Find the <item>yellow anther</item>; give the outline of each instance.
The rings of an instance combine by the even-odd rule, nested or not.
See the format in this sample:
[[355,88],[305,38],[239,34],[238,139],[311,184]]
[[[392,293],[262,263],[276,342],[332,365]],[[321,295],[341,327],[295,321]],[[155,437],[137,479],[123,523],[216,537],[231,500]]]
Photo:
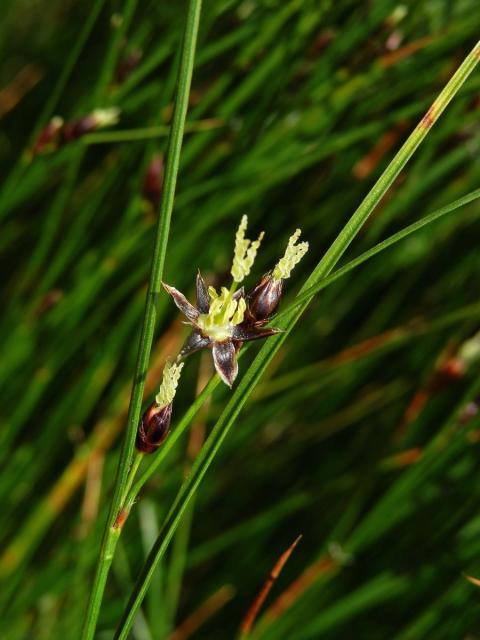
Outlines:
[[289,278],[294,267],[298,263],[308,250],[309,247],[308,242],[303,242],[297,245],[296,243],[301,234],[301,230],[297,229],[294,234],[290,237],[284,256],[279,261],[273,270],[272,275],[274,279],[279,280]]
[[169,404],[173,401],[183,365],[183,363],[178,364],[167,361],[164,368],[162,382],[158,393],[155,398],[156,403],[160,406],[164,406]]
[[458,352],[458,357],[469,366],[476,361],[480,359],[480,332],[479,332],[473,336],[469,339],[463,343]]
[[240,298],[239,302],[238,300],[238,305],[234,314],[232,318],[232,323],[233,325],[237,325],[243,322],[246,309],[246,302],[244,298]]
[[96,128],[100,128],[109,126],[117,124],[119,120],[120,113],[120,109],[117,107],[111,107],[109,108],[100,109],[96,109],[92,112],[92,116],[94,119],[96,124]]
[[233,298],[233,293],[223,286],[219,295],[213,287],[209,287],[209,295],[211,299],[210,308],[208,314],[201,314],[198,319],[197,322],[203,332],[215,340],[223,340],[231,336],[233,326],[243,322],[246,306],[245,299],[241,297],[237,300]]
[[253,241],[245,238],[245,234],[248,221],[248,217],[243,215],[239,227],[236,234],[235,241],[234,257],[231,272],[232,277],[236,283],[240,283],[249,274],[261,242],[264,236],[264,232],[261,232],[257,240]]

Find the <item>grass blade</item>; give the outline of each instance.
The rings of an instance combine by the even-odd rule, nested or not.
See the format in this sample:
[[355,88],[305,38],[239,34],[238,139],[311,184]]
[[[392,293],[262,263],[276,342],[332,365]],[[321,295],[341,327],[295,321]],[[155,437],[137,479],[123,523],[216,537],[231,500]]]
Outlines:
[[480,197],[480,188],[469,193],[464,196],[411,224],[385,239],[335,271],[330,275],[324,278],[318,283],[297,296],[293,303],[278,314],[277,318],[284,316],[292,309],[306,301],[312,296],[366,261],[380,253],[408,236],[460,207],[470,203]]
[[84,640],[91,640],[94,636],[102,598],[114,551],[121,529],[113,527],[127,483],[128,474],[133,457],[135,436],[142,405],[145,377],[148,366],[153,339],[156,316],[156,300],[160,289],[166,253],[183,137],[193,68],[201,5],[200,0],[191,0],[188,7],[181,59],[178,75],[178,85],[166,160],[164,185],[155,239],[151,270],[139,347],[127,421],[127,428],[118,464],[114,495],[105,529],[95,578],[89,602],[82,636]]
[[[271,338],[266,342],[245,374],[214,427],[204,447],[196,460],[190,476],[183,484],[161,530],[159,537],[150,554],[138,578],[115,635],[116,640],[126,640],[135,615],[145,595],[157,563],[165,552],[184,511],[199,485],[239,413],[272,359],[311,301],[311,295],[298,309],[287,314],[282,321],[284,333]],[[433,125],[473,70],[480,59],[480,42],[478,42],[455,73],[347,223],[318,264],[302,288],[302,293],[328,275],[361,229],[363,225],[406,164],[427,135]]]

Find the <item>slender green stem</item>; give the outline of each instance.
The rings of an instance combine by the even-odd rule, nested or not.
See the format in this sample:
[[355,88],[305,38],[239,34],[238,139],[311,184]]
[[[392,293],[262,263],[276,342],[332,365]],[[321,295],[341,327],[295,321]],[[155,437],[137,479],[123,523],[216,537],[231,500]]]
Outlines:
[[120,509],[122,509],[125,507],[127,495],[131,488],[139,467],[145,455],[137,451],[136,450],[130,469],[124,491],[122,496]]
[[125,501],[125,508],[130,509],[139,493],[142,488],[163,462],[192,421],[204,403],[211,395],[220,382],[219,375],[214,375],[210,380],[191,405],[168,438],[162,445],[161,449],[153,456],[150,463],[140,475],[129,492]]
[[96,0],[93,4],[91,11],[82,29],[62,67],[61,73],[50,95],[38,117],[27,143],[20,155],[18,160],[7,179],[3,184],[0,194],[0,218],[9,211],[3,208],[4,204],[7,203],[10,193],[16,186],[24,171],[27,163],[25,159],[32,144],[41,129],[53,115],[59,100],[84,47],[86,42],[105,3],[105,0]]
[[[277,320],[285,316],[310,297],[316,294],[369,259],[422,228],[460,207],[480,198],[480,189],[477,189],[415,222],[389,237],[321,280],[318,284],[313,286],[303,293],[299,295],[291,305],[276,316]],[[145,484],[157,470],[168,455],[178,440],[185,431],[200,408],[217,386],[219,382],[218,376],[214,376],[205,387],[180,421],[167,441],[131,487],[124,502],[125,510],[129,513],[139,493]],[[241,352],[239,358],[243,357]]]
[[107,49],[95,90],[92,97],[94,106],[98,106],[95,103],[102,97],[101,94],[103,90],[108,84],[112,80],[120,51],[121,51],[121,44],[125,37],[134,15],[138,0],[125,0],[121,13],[119,17],[120,19],[115,26],[112,25],[114,32]]
[[41,126],[45,124],[53,114],[64,89],[84,47],[86,42],[105,3],[105,0],[97,0],[93,5],[92,10],[87,19],[66,60],[56,84],[41,112],[34,130],[31,137],[31,141],[36,136]]
[[128,476],[134,452],[134,442],[142,404],[145,377],[152,345],[156,316],[156,301],[160,290],[167,246],[177,178],[192,75],[201,8],[201,0],[190,0],[188,9],[178,77],[178,83],[171,130],[169,138],[166,159],[164,185],[155,239],[151,270],[136,366],[127,420],[127,428],[118,465],[114,493],[105,529],[95,578],[90,597],[82,635],[83,640],[93,640],[109,568],[111,563],[111,554],[120,530],[114,526],[128,483]]
[[347,263],[296,297],[292,304],[287,307],[277,314],[276,319],[285,316],[294,308],[300,305],[311,297],[366,261],[408,236],[458,208],[480,198],[480,189],[477,189],[411,224],[392,235]]
[[[58,231],[67,200],[70,196],[78,176],[86,151],[78,146],[69,163],[67,176],[62,188],[57,194],[52,205],[52,209],[48,218],[48,224],[41,240],[36,246],[23,277],[24,286],[29,286],[33,275],[38,272],[46,257],[50,252]],[[105,98],[107,86],[113,72],[114,62],[118,53],[118,45],[130,23],[137,0],[126,0],[122,24],[116,31],[107,48],[106,56],[103,62],[100,75],[91,94],[87,100],[91,107],[96,106]],[[81,35],[81,42],[89,34],[97,15],[97,13],[91,15],[89,22],[89,31],[85,30]],[[60,93],[50,103],[51,114],[58,100]],[[51,273],[55,271],[55,260],[46,272],[51,278]],[[102,1],[95,9],[98,13],[102,6]],[[43,117],[47,117],[49,111],[45,110]],[[41,285],[36,293],[42,294]],[[78,56],[83,44],[77,51]],[[73,58],[72,66],[77,59]],[[56,264],[59,265],[57,256]],[[33,305],[37,304],[34,300]]]
[[[116,640],[126,640],[136,613],[142,602],[156,567],[165,552],[177,526],[188,504],[198,487],[236,418],[269,364],[311,301],[313,296],[309,296],[298,308],[285,315],[283,323],[284,332],[270,338],[264,345],[235,390],[196,460],[191,473],[182,486],[163,524],[159,536],[148,557],[139,575],[115,635]],[[475,67],[480,57],[480,41],[469,54],[399,151],[329,248],[302,288],[301,294],[328,275],[360,230],[365,222],[428,133],[431,127]]]
[[[371,258],[420,229],[437,220],[441,217],[467,204],[480,197],[480,189],[477,189],[413,223],[376,245],[325,278],[302,294],[297,297],[289,307],[281,311],[277,316],[277,320],[306,299],[324,289],[334,282]],[[162,446],[161,450],[146,460],[147,464],[128,493],[127,499],[122,502],[129,512],[140,491],[145,484],[159,468],[188,427],[199,409],[219,384],[219,379],[216,375],[205,387],[178,423],[166,442]],[[478,315],[478,305],[474,305],[453,313],[436,325],[428,325],[429,332],[435,327],[442,328],[472,315]],[[35,522],[43,522],[50,517],[47,508],[44,504],[41,509],[32,516]],[[29,521],[29,525],[24,528],[25,532],[37,531],[37,527]],[[28,548],[32,545],[31,541],[21,547]],[[422,327],[420,333],[426,330]],[[242,357],[243,350],[239,355]]]
[[[477,189],[415,222],[394,234],[363,253],[326,277],[321,279],[318,283],[297,296],[290,306],[286,308],[276,315],[275,321],[287,315],[295,308],[371,258],[410,235],[460,207],[480,198],[480,189]],[[157,470],[191,422],[197,412],[214,390],[220,381],[219,376],[214,376],[205,387],[177,425],[161,449],[152,459],[130,490],[125,501],[126,507],[130,509],[142,488],[145,484]],[[241,358],[244,350],[237,356]],[[245,348],[249,347],[248,343]]]
[[[127,130],[122,130],[94,133],[88,134],[79,139],[79,143],[86,145],[95,144],[103,144],[110,143],[149,140],[153,138],[167,136],[170,130],[168,126],[156,126]],[[208,131],[214,129],[224,127],[225,123],[219,120],[213,119],[206,119],[204,120],[194,121],[185,123],[185,133],[190,132]]]

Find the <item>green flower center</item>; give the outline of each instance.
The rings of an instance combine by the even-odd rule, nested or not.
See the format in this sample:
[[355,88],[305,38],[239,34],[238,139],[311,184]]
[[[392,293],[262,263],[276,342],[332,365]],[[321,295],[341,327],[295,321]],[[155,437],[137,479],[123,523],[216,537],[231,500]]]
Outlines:
[[197,324],[203,333],[215,341],[224,341],[232,336],[233,327],[243,322],[246,308],[245,298],[241,297],[237,300],[233,299],[233,292],[223,286],[219,295],[213,287],[209,287],[208,291],[211,300],[210,307],[208,314],[200,314],[197,320]]

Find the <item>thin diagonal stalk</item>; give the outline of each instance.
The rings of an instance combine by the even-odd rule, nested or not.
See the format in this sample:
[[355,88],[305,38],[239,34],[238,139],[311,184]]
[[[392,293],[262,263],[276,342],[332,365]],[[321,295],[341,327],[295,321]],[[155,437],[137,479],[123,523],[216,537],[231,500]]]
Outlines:
[[[291,305],[277,315],[277,319],[283,316],[289,311],[303,302],[310,295],[314,295],[371,258],[408,236],[431,223],[480,197],[480,189],[477,189],[415,222],[394,234],[360,255],[329,275],[320,282],[295,298]],[[157,470],[174,447],[179,439],[186,430],[197,413],[219,383],[219,378],[215,375],[202,391],[175,427],[168,439],[135,481],[126,501],[127,512],[143,486]],[[0,560],[0,573],[8,574],[16,569],[18,565],[38,544],[54,516],[47,497],[32,514],[21,529],[18,538],[19,542],[14,544],[16,564],[11,565],[10,547],[8,547]],[[437,328],[449,325],[471,315],[470,309],[477,315],[479,305],[474,305],[461,310],[460,315],[456,312],[448,316],[445,323],[441,322]],[[95,450],[96,446],[92,443],[91,447]],[[66,482],[71,487],[71,480]],[[427,329],[433,330],[430,324]],[[68,473],[64,478],[69,478]]]
[[[124,142],[149,140],[156,138],[166,137],[169,132],[169,127],[165,125],[163,126],[156,126],[127,130],[119,130],[88,134],[79,139],[78,143],[84,145],[118,143]],[[220,128],[226,126],[226,122],[216,119],[206,119],[204,120],[193,121],[185,123],[185,133],[190,132],[208,131],[212,129]]]
[[[477,189],[445,206],[423,217],[419,220],[407,226],[350,261],[321,280],[296,297],[292,304],[277,314],[274,321],[278,321],[304,302],[368,260],[417,231],[460,207],[480,198],[480,189]],[[178,440],[189,425],[201,406],[213,392],[220,381],[219,376],[214,376],[199,394],[175,428],[169,438],[134,482],[125,502],[127,511],[130,509],[141,489],[155,472],[169,454]],[[247,344],[244,349],[250,348],[251,345]],[[241,359],[244,350],[238,355]]]
[[144,388],[144,382],[152,345],[156,318],[156,301],[160,288],[164,265],[177,178],[192,75],[201,8],[201,0],[189,0],[180,64],[178,74],[178,83],[171,130],[167,148],[164,185],[155,239],[151,270],[139,347],[127,421],[127,428],[118,465],[114,493],[104,533],[96,574],[89,602],[82,635],[84,640],[91,640],[94,635],[102,598],[116,543],[122,529],[114,526],[128,482],[129,471],[134,453],[134,444],[137,426],[140,417]]
[[[196,460],[190,475],[183,484],[163,524],[159,536],[148,557],[139,575],[115,635],[116,640],[126,640],[135,615],[143,600],[156,567],[165,552],[184,511],[195,492],[239,413],[269,364],[311,301],[313,296],[309,296],[301,306],[284,316],[282,324],[285,332],[271,337],[264,345],[240,382],[214,427],[205,445]],[[303,286],[302,293],[328,275],[341,257],[394,181],[428,133],[432,126],[478,63],[480,58],[480,42],[478,42],[440,94],[334,241]]]
[[[32,277],[38,272],[46,257],[50,252],[60,225],[60,220],[67,201],[70,196],[80,171],[85,154],[85,150],[79,147],[69,163],[67,177],[64,185],[56,197],[50,214],[46,231],[43,235],[42,241],[37,244],[23,276],[26,287],[30,284]],[[137,0],[126,0],[121,25],[116,31],[107,48],[105,60],[102,64],[100,75],[87,102],[92,108],[105,100],[106,90],[113,71],[113,66],[118,54],[119,45],[131,21]],[[45,110],[42,116],[45,120],[39,120],[39,126],[45,125],[48,117],[52,115],[59,98],[68,78],[69,73],[64,79],[64,84],[60,85],[58,95],[50,104],[49,111]],[[97,13],[91,15],[88,23],[81,35],[82,43],[86,40],[97,17]],[[32,142],[39,131],[35,130],[32,136]],[[77,58],[73,58],[71,62],[73,68]],[[83,48],[83,44],[78,49],[77,56]],[[98,13],[103,5],[100,3],[97,9]],[[47,273],[52,272],[50,267]]]
[[[20,155],[19,159],[2,187],[0,198],[0,212],[4,211],[3,204],[7,202],[12,189],[16,186],[17,181],[25,169],[25,155],[28,150],[41,129],[53,114],[64,89],[78,60],[88,38],[103,7],[105,0],[96,0],[89,15],[62,68],[62,71],[49,97],[36,121],[35,127],[29,137],[26,147]],[[1,218],[4,214],[0,213]]]
[[120,22],[114,28],[114,34],[110,41],[109,46],[106,52],[95,91],[93,93],[92,100],[93,106],[102,97],[102,93],[104,89],[112,79],[117,62],[123,39],[124,40],[136,10],[138,0],[125,0],[122,10]]
[[54,88],[39,117],[38,122],[32,136],[32,140],[38,132],[40,127],[44,125],[54,113],[61,96],[73,71],[83,49],[91,33],[97,19],[105,3],[105,0],[97,0],[94,5],[90,14],[87,19],[82,30],[65,62],[58,80]]
[[[52,509],[52,495],[64,494],[60,487],[69,487],[65,500],[69,501],[76,487],[80,482],[83,475],[75,475],[73,483],[70,471],[79,469],[77,455],[72,461],[50,493],[42,500],[23,525],[15,543],[5,549],[0,561],[0,574],[7,575],[18,570],[18,566],[35,550],[46,531],[58,513],[57,509]],[[331,274],[306,292],[307,295],[317,293],[382,251],[443,216],[480,197],[480,188],[424,217],[376,245]],[[179,439],[189,426],[194,417],[219,383],[218,377],[214,377],[202,391],[193,404],[179,422],[161,449],[150,461],[150,465],[143,470],[129,494],[126,504],[132,504],[143,486],[157,470]],[[480,313],[480,304],[473,304],[455,311],[439,321],[421,327],[409,336],[421,335],[427,331],[440,330]],[[91,450],[91,455],[96,455],[107,445],[99,447],[97,435],[78,453],[83,460],[86,451]],[[303,301],[305,294],[300,294],[290,306],[278,314],[277,318],[283,315]],[[114,438],[114,428],[108,428],[102,438]],[[11,565],[13,556],[16,562]]]
[[480,188],[471,192],[449,204],[423,217],[419,220],[411,224],[385,239],[347,263],[296,297],[292,304],[281,311],[276,317],[277,319],[286,315],[294,308],[298,306],[323,289],[335,281],[367,260],[373,257],[413,233],[428,225],[447,214],[479,198],[480,196]]

